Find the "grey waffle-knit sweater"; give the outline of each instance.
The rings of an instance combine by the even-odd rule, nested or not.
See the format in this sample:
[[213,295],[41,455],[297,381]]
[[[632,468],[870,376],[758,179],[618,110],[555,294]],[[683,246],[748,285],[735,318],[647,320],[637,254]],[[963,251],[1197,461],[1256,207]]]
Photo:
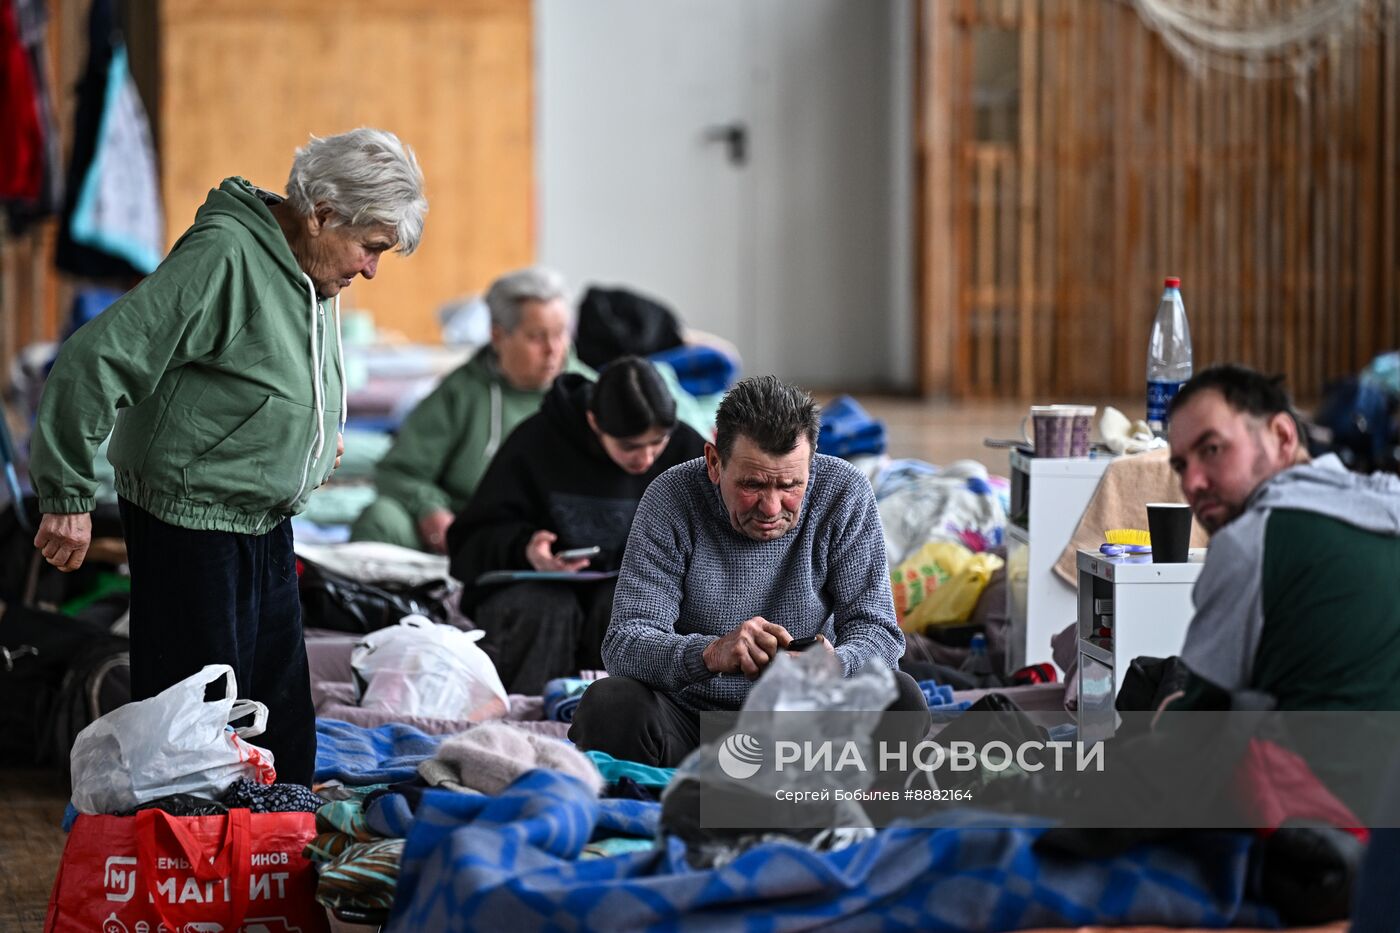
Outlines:
[[814,459],[802,509],[795,527],[781,538],[760,543],[733,530],[718,487],[710,482],[702,458],[670,468],[653,482],[641,500],[628,539],[615,592],[611,623],[601,649],[608,673],[641,680],[693,710],[738,709],[751,685],[742,675],[711,673],[701,657],[708,645],[754,615],[782,625],[795,639],[822,633],[834,643],[847,677],[876,655],[894,670],[904,649],[904,638],[896,623],[882,530],[873,490],[864,476],[844,460],[819,454]]

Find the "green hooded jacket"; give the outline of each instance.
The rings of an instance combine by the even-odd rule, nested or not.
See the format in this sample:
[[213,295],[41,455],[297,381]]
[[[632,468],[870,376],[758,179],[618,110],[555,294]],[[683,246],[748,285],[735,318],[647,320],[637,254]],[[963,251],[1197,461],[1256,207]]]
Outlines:
[[345,406],[337,301],[318,300],[312,281],[303,273],[265,199],[278,200],[240,178],[228,178],[211,194],[158,270],[66,341],[48,379],[31,442],[31,479],[43,513],[85,513],[95,506],[94,456],[116,419],[109,452],[118,494],[167,523],[191,529],[263,534],[302,509],[310,492],[330,476]]
[[[538,410],[548,388],[523,390],[511,386],[499,371],[495,350],[488,345],[451,373],[413,409],[398,432],[393,446],[376,467],[375,481],[379,494],[398,501],[417,521],[437,509],[459,512],[470,498],[500,444],[514,428]],[[596,379],[596,374],[570,352],[565,370]]]

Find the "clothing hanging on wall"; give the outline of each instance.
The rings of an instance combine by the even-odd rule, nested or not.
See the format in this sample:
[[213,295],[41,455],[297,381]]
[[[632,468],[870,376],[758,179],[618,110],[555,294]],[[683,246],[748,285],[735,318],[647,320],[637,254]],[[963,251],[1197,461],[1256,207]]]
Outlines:
[[[23,234],[37,221],[58,213],[62,205],[63,173],[60,138],[55,112],[50,78],[52,73],[48,53],[48,14],[46,0],[15,0],[13,5],[19,40],[27,55],[41,140],[40,158],[42,177],[36,199],[7,201],[4,206],[8,215],[9,229],[13,234]],[[10,128],[16,125],[7,120],[0,120],[0,126]]]
[[150,273],[164,253],[163,219],[154,152],[149,125],[127,65],[126,52],[111,0],[93,0],[89,17],[89,53],[84,75],[79,83],[72,155],[67,175],[64,218],[57,249],[57,265],[62,270],[79,276],[128,279]]
[[37,102],[35,85],[29,56],[21,39],[13,3],[9,0],[0,0],[0,200],[32,203],[38,200],[43,188],[43,163],[44,143]]

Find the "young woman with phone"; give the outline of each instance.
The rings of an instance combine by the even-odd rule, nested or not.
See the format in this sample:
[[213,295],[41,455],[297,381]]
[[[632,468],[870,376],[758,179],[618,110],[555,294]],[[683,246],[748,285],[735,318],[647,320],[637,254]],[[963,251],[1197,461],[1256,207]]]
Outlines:
[[[612,572],[619,566],[635,509],[650,482],[665,469],[703,455],[704,439],[677,418],[675,403],[660,375],[647,360],[625,356],[609,365],[595,382],[568,373],[558,377],[537,414],[523,422],[502,444],[470,502],[453,523],[448,536],[451,573],[466,584],[461,608],[488,634],[481,644],[492,655],[503,681],[512,692],[539,693],[547,679],[602,666],[600,647],[611,610],[613,582],[580,572]],[[476,585],[483,573],[500,570],[529,571],[542,575],[501,585]]]

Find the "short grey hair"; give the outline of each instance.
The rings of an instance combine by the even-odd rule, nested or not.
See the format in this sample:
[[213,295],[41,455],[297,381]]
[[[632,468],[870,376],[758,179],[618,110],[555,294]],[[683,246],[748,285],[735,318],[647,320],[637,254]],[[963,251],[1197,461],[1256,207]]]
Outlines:
[[332,224],[365,227],[384,224],[397,229],[397,250],[407,256],[419,245],[428,204],[423,194],[423,177],[413,150],[388,131],[364,127],[329,137],[312,136],[309,143],[296,151],[287,185],[287,201],[301,216],[309,216],[322,204],[333,212]]
[[495,280],[488,289],[484,299],[488,307],[492,326],[500,328],[507,333],[513,332],[520,322],[523,304],[528,301],[546,302],[565,297],[565,282],[560,274],[542,267],[530,267],[505,274]]
[[808,437],[810,453],[816,453],[820,424],[820,408],[810,394],[771,375],[745,378],[726,393],[716,412],[716,446],[722,463],[727,463],[738,436],[747,437],[765,453],[772,455],[786,455],[795,449],[801,436]]

